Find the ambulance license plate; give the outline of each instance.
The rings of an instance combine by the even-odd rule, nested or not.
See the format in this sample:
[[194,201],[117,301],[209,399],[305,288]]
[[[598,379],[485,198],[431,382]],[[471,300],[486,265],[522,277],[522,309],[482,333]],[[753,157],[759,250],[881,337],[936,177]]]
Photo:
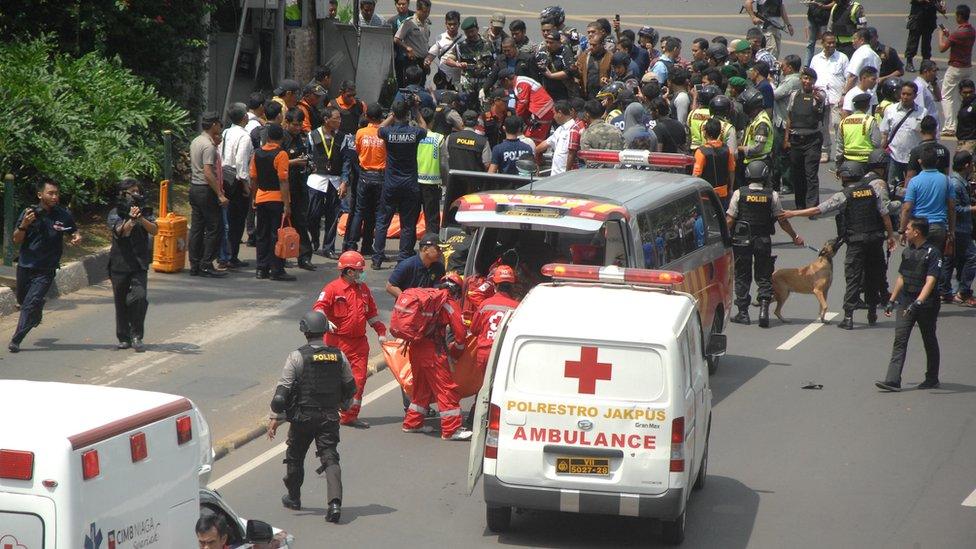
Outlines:
[[609,463],[609,458],[560,457],[556,459],[556,473],[566,475],[594,475],[607,476],[610,474]]

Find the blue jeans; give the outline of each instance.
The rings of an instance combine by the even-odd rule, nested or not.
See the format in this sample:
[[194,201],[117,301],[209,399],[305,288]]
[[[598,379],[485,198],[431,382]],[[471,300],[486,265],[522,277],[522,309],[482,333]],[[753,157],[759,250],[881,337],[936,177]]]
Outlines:
[[220,224],[219,228],[220,236],[220,240],[218,252],[218,259],[222,262],[228,262],[232,256],[230,246],[230,226],[228,213],[229,209],[227,206],[222,206],[220,214]]
[[400,219],[401,232],[399,240],[399,252],[397,260],[401,261],[413,255],[416,241],[416,225],[421,207],[421,198],[419,186],[416,182],[411,184],[403,183],[388,183],[384,184],[380,201],[380,214],[378,215],[374,243],[374,260],[385,260],[385,248],[388,228],[394,214],[398,214]]
[[952,280],[955,276],[959,281],[956,291],[961,297],[966,298],[972,297],[972,285],[976,272],[976,244],[973,240],[972,234],[955,232],[954,255],[944,257],[943,269],[938,292],[944,297],[949,297],[953,295]]

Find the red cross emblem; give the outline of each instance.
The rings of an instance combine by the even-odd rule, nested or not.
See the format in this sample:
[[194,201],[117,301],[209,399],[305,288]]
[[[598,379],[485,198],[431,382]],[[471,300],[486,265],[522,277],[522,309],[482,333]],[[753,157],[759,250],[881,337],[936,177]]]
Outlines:
[[578,389],[578,393],[583,394],[595,394],[596,380],[610,380],[612,372],[612,363],[601,363],[597,361],[598,347],[584,347],[581,347],[581,355],[579,361],[565,361],[565,368],[564,377],[568,377],[578,378],[579,382]]

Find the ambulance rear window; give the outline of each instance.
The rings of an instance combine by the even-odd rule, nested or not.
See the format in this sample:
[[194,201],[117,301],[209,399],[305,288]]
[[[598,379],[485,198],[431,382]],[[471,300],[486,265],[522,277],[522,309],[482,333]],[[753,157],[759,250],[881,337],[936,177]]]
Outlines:
[[654,348],[631,346],[611,345],[582,341],[527,340],[517,343],[516,357],[512,367],[510,382],[516,390],[539,395],[562,396],[569,398],[591,398],[621,400],[654,401],[663,397],[665,380],[661,355]]
[[0,548],[10,547],[16,549],[23,547],[32,549],[36,548],[40,549],[44,547],[44,522],[41,517],[33,513],[9,511],[0,510]]

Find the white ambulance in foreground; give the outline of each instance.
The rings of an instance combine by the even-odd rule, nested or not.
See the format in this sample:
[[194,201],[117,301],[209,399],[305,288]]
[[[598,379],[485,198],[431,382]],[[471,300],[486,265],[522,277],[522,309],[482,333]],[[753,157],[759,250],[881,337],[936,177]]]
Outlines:
[[712,399],[705,356],[724,354],[725,336],[713,334],[709,349],[704,348],[701,320],[693,296],[671,289],[683,279],[682,273],[628,268],[549,264],[542,271],[554,280],[534,287],[518,307],[504,319],[492,350],[478,404],[469,472],[469,491],[483,472],[488,529],[497,532],[509,529],[513,508],[643,517],[662,520],[665,540],[679,544],[684,538],[686,507],[691,488],[701,489],[705,484]]
[[0,417],[5,418],[0,434],[0,549],[163,549],[197,547],[194,525],[202,512],[222,514],[230,526],[230,547],[291,547],[292,537],[260,521],[247,521],[238,517],[215,492],[206,489],[213,461],[209,427],[198,408],[188,399],[176,395],[101,386],[0,379]]

